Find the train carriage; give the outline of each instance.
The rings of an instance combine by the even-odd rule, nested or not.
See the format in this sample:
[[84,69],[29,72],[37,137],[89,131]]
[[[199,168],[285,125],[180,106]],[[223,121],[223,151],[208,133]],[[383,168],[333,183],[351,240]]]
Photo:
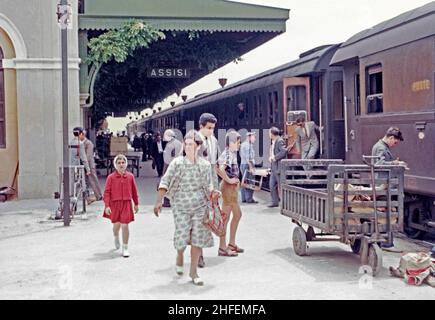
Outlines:
[[[169,127],[178,128],[185,132],[187,121],[193,121],[196,127],[200,115],[205,112],[213,113],[218,119],[217,129],[238,129],[257,130],[259,134],[259,142],[268,141],[268,137],[263,137],[263,130],[275,125],[287,133],[287,112],[292,111],[302,110],[307,112],[308,118],[325,127],[325,131],[320,137],[322,142],[321,157],[330,158],[344,158],[344,147],[340,140],[344,133],[343,105],[341,96],[329,94],[331,89],[336,88],[338,93],[342,92],[341,68],[329,66],[330,61],[339,45],[328,45],[313,49],[300,55],[299,59],[210,93],[201,95],[193,99],[140,121],[139,126],[145,126],[151,122],[153,131],[162,131]],[[266,158],[268,150],[263,150],[263,143],[258,143],[257,147],[258,154]],[[168,125],[168,117],[177,117],[176,125]]]
[[394,154],[409,165],[410,170],[405,174],[405,190],[407,194],[405,201],[405,229],[409,236],[414,238],[421,236],[423,232],[435,231],[435,119],[435,1],[424,6],[408,12],[357,34],[341,45],[334,55],[331,64],[343,67],[346,122],[346,132],[345,139],[346,159],[348,163],[358,163],[363,154],[370,154],[372,147],[391,125],[399,127],[403,134],[405,141],[393,150]]
[[[319,158],[330,159],[343,159],[350,164],[360,164],[362,156],[370,154],[372,146],[390,126],[399,126],[406,139],[393,153],[409,164],[410,169],[405,176],[405,230],[410,237],[419,237],[425,232],[435,233],[435,25],[435,1],[422,7],[410,11],[357,34],[341,45],[329,45],[315,48],[300,55],[299,59],[212,92],[198,96],[188,101],[139,121],[138,128],[162,132],[169,127],[181,129],[185,133],[187,121],[193,121],[196,127],[200,115],[205,112],[214,113],[218,119],[217,129],[239,129],[256,130],[259,134],[256,147],[258,157],[268,159],[268,137],[263,135],[263,130],[275,125],[283,130],[289,144],[293,143],[287,134],[291,128],[288,123],[288,113],[305,111],[308,119],[325,128],[320,134],[320,149]],[[291,149],[289,158],[298,158],[297,149]]]

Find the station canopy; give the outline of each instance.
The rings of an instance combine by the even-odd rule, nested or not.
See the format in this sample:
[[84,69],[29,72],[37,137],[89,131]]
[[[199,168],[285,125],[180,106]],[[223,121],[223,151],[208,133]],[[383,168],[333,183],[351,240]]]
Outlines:
[[290,10],[221,0],[98,0],[84,0],[80,9],[79,24],[80,58],[86,58],[88,41],[112,29],[116,29],[132,19],[143,21],[165,33],[166,39],[151,44],[149,48],[139,49],[123,63],[109,62],[102,67],[96,76],[94,89],[91,93],[92,67],[81,63],[80,89],[82,94],[93,94],[94,109],[100,117],[105,113],[123,116],[130,112],[138,112],[153,105],[174,93],[182,94],[183,88],[230,62],[235,61],[244,54],[285,32]]

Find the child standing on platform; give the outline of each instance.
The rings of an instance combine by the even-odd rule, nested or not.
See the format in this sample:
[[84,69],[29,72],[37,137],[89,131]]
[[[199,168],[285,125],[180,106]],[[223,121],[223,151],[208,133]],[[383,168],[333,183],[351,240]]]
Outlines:
[[[129,233],[128,224],[134,220],[134,214],[138,212],[138,193],[134,175],[126,171],[127,167],[127,159],[124,155],[120,154],[114,158],[114,164],[116,171],[111,174],[107,177],[104,195],[105,210],[104,211],[104,217],[111,219],[113,226],[113,231],[116,249],[120,249],[119,233],[122,228],[122,241],[123,239],[122,253],[123,257],[129,257],[128,247]],[[133,210],[132,200],[134,204],[134,208]]]

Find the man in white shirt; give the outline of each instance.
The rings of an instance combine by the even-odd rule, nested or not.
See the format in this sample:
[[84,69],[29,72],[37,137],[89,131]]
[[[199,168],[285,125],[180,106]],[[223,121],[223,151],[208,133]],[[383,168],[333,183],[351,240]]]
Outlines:
[[280,136],[280,131],[277,127],[272,127],[269,131],[269,135],[272,142],[269,160],[271,164],[271,173],[269,181],[270,193],[272,202],[267,206],[270,208],[278,207],[280,199],[279,198],[279,187],[280,179],[279,164],[281,160],[287,158],[288,149],[286,148],[284,140]]
[[165,141],[162,142],[161,136],[158,132],[155,136],[155,141],[153,144],[153,150],[152,155],[155,166],[157,170],[158,175],[160,178],[163,174],[164,162],[164,158],[163,156],[166,143]]
[[214,135],[214,131],[217,121],[216,117],[213,114],[205,113],[200,116],[199,122],[199,127],[200,125],[199,134],[203,142],[203,143],[199,151],[199,156],[205,159],[211,163],[212,167],[212,179],[213,185],[215,189],[219,189],[218,179],[215,167],[218,157],[220,153],[218,142]]
[[[216,117],[212,114],[208,113],[205,113],[200,116],[199,123],[199,134],[203,142],[198,154],[201,157],[207,160],[211,163],[212,167],[212,175],[211,179],[213,186],[215,190],[219,190],[219,186],[217,174],[216,169],[217,160],[220,153],[219,149],[218,142],[214,135],[214,131],[217,121]],[[198,267],[203,268],[205,264],[202,252],[201,253],[198,264]]]

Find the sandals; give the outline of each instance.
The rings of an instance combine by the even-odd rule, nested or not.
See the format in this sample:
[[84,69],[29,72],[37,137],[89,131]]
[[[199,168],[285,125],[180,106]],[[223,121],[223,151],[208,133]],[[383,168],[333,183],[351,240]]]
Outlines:
[[198,263],[198,267],[200,268],[204,268],[205,266],[205,262],[203,257],[202,254],[199,258]]
[[182,276],[184,272],[184,268],[183,266],[179,266],[177,265],[175,266],[177,275]]
[[228,244],[228,248],[233,251],[239,253],[243,253],[244,251],[245,250],[241,248],[236,245]]
[[176,260],[175,270],[177,274],[177,275],[182,276],[184,272],[184,265],[183,262],[181,266],[180,266],[176,263],[178,263],[178,256]]
[[199,277],[194,277],[196,278],[192,278],[192,280],[193,284],[198,286],[202,286],[204,285],[204,281]]
[[219,256],[233,257],[238,256],[238,253],[231,250],[229,248],[225,249],[219,248],[218,255]]

